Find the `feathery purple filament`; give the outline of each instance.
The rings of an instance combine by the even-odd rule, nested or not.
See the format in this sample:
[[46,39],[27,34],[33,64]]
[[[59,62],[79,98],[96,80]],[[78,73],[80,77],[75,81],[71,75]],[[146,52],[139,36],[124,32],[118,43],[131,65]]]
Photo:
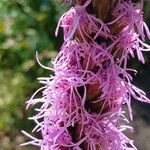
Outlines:
[[[140,89],[132,85],[132,76],[128,73],[132,71],[132,72],[136,73],[136,71],[127,67],[127,60],[136,54],[139,60],[143,63],[145,63],[142,51],[150,51],[150,46],[144,43],[145,34],[150,38],[150,33],[148,28],[143,19],[142,11],[138,8],[129,0],[116,0],[116,2],[110,4],[109,11],[106,17],[100,16],[101,14],[93,10],[97,8],[94,4],[95,0],[78,0],[74,6],[60,18],[56,32],[57,36],[60,27],[62,27],[64,32],[64,42],[59,53],[52,63],[53,63],[53,68],[46,68],[54,71],[55,76],[39,78],[40,82],[45,85],[37,91],[27,103],[27,107],[40,103],[41,107],[35,109],[37,114],[31,118],[36,124],[36,125],[32,132],[40,132],[42,136],[42,139],[37,139],[31,136],[27,132],[22,132],[33,140],[21,145],[33,144],[41,147],[41,150],[136,150],[132,140],[129,139],[121,132],[127,129],[132,130],[131,126],[121,125],[121,122],[128,122],[127,118],[124,115],[123,106],[125,103],[128,107],[130,117],[132,120],[131,96],[140,101],[149,103],[150,102],[145,93]],[[41,90],[43,91],[43,98],[34,99],[34,95]],[[101,5],[103,5],[103,1],[100,1]]]

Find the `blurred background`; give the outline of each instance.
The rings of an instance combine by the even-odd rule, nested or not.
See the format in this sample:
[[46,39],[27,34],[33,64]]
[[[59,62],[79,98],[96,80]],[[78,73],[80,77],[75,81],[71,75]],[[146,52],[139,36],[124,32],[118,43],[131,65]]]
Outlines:
[[[25,130],[31,132],[32,128],[34,125],[32,121],[26,119],[33,114],[33,110],[31,109],[27,111],[25,109],[25,103],[31,96],[40,86],[40,85],[36,79],[43,76],[48,76],[52,73],[46,70],[45,70],[38,65],[35,58],[36,49],[39,53],[39,57],[42,63],[47,66],[50,66],[50,60],[56,56],[60,46],[63,41],[62,34],[61,32],[58,37],[56,39],[54,35],[58,19],[64,11],[68,8],[60,5],[62,4],[56,0],[0,0],[0,150],[30,150],[39,149],[30,146],[26,147],[20,148],[19,144],[27,140],[26,137],[21,134],[21,130]],[[150,106],[136,101],[135,100],[132,104],[134,111],[134,120],[132,123],[135,129],[134,133],[130,135],[135,141],[135,143],[140,150],[150,150]],[[150,52],[145,53],[146,64],[142,65],[136,60],[130,62],[130,66],[138,70],[138,75],[134,79],[134,84],[144,90],[150,99]],[[145,15],[145,19],[150,29],[150,2],[145,0],[144,9]],[[148,44],[150,42],[147,40]]]

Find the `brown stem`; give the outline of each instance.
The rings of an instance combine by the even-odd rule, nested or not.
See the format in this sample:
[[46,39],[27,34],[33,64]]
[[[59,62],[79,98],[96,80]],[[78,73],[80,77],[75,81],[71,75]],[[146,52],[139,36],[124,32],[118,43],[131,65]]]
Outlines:
[[[87,91],[87,95],[85,103],[85,109],[90,112],[99,113],[104,113],[108,112],[111,108],[111,106],[107,104],[105,99],[95,103],[96,104],[92,103],[97,100],[99,100],[98,99],[102,93],[101,89],[99,89],[100,86],[98,82],[96,82],[91,85],[86,85]],[[93,14],[98,18],[99,18],[104,22],[108,22],[114,20],[112,19],[116,19],[111,16],[112,12],[112,8],[113,10],[117,2],[117,0],[92,0],[88,7],[87,8],[87,12],[91,14]],[[79,140],[80,127],[79,123],[76,123],[74,127],[70,126],[69,128],[68,126],[68,131],[70,134],[74,143],[78,142],[80,139]],[[87,62],[88,57],[89,59],[89,63],[87,69],[93,71],[93,72],[97,70],[97,67],[93,62],[92,58],[89,57],[90,54],[87,54],[87,57],[81,58],[80,58],[83,69],[85,69]],[[117,22],[110,27],[111,34],[118,34],[122,28],[125,26],[121,25],[121,22]],[[104,41],[107,45],[111,44],[110,41],[110,39],[103,39],[102,36],[100,40],[97,39],[98,44],[104,43]],[[75,36],[75,37],[79,43],[82,43],[83,42],[80,32],[76,31]],[[85,140],[80,146],[82,150],[87,150],[87,144]],[[86,34],[85,37],[84,38],[89,42],[91,42],[89,38],[90,37],[94,37],[96,35],[92,35],[95,33],[90,33],[87,33],[89,36],[88,38]],[[80,87],[78,88],[78,92],[81,96],[82,97],[84,92],[84,88]],[[86,0],[76,0],[76,2],[78,5],[82,5],[84,4]],[[100,147],[96,145],[97,149],[97,150],[101,150],[101,148]],[[87,27],[85,27],[85,31],[87,31],[88,32]],[[81,135],[82,139],[84,136],[84,132],[82,136]]]

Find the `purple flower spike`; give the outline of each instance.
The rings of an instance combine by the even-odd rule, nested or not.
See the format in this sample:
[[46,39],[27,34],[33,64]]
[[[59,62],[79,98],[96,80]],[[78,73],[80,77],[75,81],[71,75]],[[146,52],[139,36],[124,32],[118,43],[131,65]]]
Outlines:
[[[38,146],[43,150],[136,150],[133,141],[127,138],[123,133],[124,130],[133,130],[132,127],[126,125],[122,125],[122,123],[130,123],[124,115],[123,106],[127,105],[129,112],[130,119],[132,119],[131,96],[142,102],[150,103],[150,101],[142,90],[132,85],[132,77],[129,72],[137,73],[136,71],[127,67],[128,60],[136,54],[138,58],[143,64],[145,61],[142,52],[150,50],[150,46],[144,43],[145,36],[144,32],[150,39],[150,33],[148,28],[143,19],[142,11],[130,0],[115,0],[111,2],[108,0],[76,0],[74,1],[66,0],[67,3],[74,4],[74,6],[60,18],[56,31],[56,35],[58,34],[59,28],[63,28],[64,34],[64,42],[59,53],[53,61],[53,68],[49,68],[42,65],[36,57],[40,65],[46,69],[53,70],[55,75],[50,77],[45,77],[39,78],[39,82],[45,85],[35,93],[27,103],[27,108],[40,102],[40,108],[35,108],[36,115],[28,119],[32,120],[37,124],[32,131],[41,133],[41,139],[35,138],[24,131],[22,132],[32,140],[21,145],[32,144]],[[40,98],[34,98],[39,91],[42,91],[44,97]]]

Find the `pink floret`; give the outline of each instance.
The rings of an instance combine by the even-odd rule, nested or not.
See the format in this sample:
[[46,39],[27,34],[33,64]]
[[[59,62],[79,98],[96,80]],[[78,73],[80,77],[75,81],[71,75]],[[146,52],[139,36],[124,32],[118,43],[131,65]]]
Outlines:
[[[120,125],[123,123],[130,123],[124,115],[123,106],[127,105],[129,112],[130,119],[132,119],[131,97],[133,97],[142,102],[150,103],[150,100],[146,97],[146,93],[132,84],[132,77],[129,72],[137,73],[136,71],[127,67],[128,60],[136,54],[139,60],[143,63],[145,62],[142,51],[150,51],[150,46],[144,43],[145,34],[150,37],[149,29],[144,22],[143,19],[142,11],[138,8],[130,1],[118,1],[112,13],[112,20],[105,22],[92,13],[89,13],[87,8],[92,2],[88,0],[82,5],[77,4],[73,7],[60,18],[56,31],[57,36],[60,27],[63,28],[64,34],[64,42],[56,58],[52,61],[53,65],[54,76],[39,78],[39,82],[45,85],[35,93],[27,103],[27,107],[40,103],[40,107],[36,108],[35,107],[36,115],[28,119],[33,120],[36,124],[36,125],[32,132],[41,132],[41,139],[37,139],[31,136],[27,133],[23,131],[23,133],[33,140],[22,145],[32,144],[41,147],[41,150],[136,150],[132,140],[128,139],[123,133],[123,131],[128,129],[132,131],[132,127],[125,125]],[[37,92],[42,91],[42,98],[34,98]]]

